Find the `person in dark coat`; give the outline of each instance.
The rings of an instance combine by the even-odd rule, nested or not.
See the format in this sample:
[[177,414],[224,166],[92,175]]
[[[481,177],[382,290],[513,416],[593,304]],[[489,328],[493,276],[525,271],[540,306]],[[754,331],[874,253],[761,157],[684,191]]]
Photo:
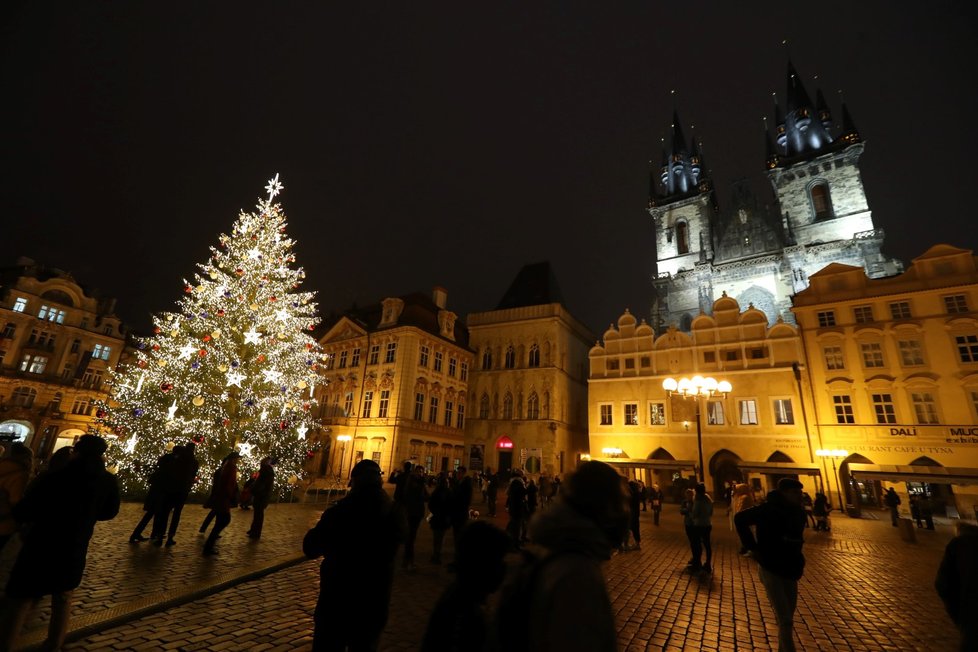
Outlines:
[[507,490],[506,507],[509,514],[509,519],[506,529],[512,539],[515,546],[520,547],[523,541],[527,518],[526,491],[526,486],[521,469],[514,470]]
[[314,615],[313,651],[376,650],[380,636],[387,621],[397,548],[403,539],[405,527],[401,513],[383,488],[380,465],[371,460],[361,460],[351,470],[351,489],[347,496],[326,510],[315,527],[308,531],[303,540],[303,552],[310,560],[323,556],[320,571],[320,591]]
[[12,650],[31,607],[43,596],[52,595],[52,611],[47,638],[41,649],[56,650],[62,647],[68,628],[72,594],[81,582],[86,563],[88,547],[96,522],[110,520],[117,515],[120,505],[119,489],[115,477],[106,471],[102,455],[107,447],[105,440],[95,435],[87,434],[82,436],[74,447],[75,457],[61,470],[49,473],[35,483],[14,508],[14,515],[18,523],[30,525],[24,536],[23,545],[11,571],[6,590],[5,620],[0,637],[1,649]]
[[431,516],[429,523],[432,530],[433,540],[433,551],[430,561],[434,564],[442,564],[442,550],[445,532],[451,526],[451,513],[450,509],[451,491],[449,486],[447,474],[443,472],[437,476],[436,484],[430,496],[429,505]]
[[949,615],[961,634],[960,650],[972,652],[978,649],[978,621],[975,617],[978,612],[978,527],[960,521],[957,525],[957,535],[947,545],[936,578],[935,587],[944,604]]
[[[630,513],[629,524],[630,532],[634,542],[630,549],[637,550],[641,550],[640,515],[642,500],[644,489],[639,481],[633,479],[627,483],[628,489]],[[627,543],[624,548],[628,548]]]
[[166,546],[170,547],[176,544],[175,537],[184,505],[194,484],[199,466],[194,454],[196,446],[192,441],[187,444],[174,446],[172,459],[165,468],[159,483],[162,494],[154,520],[151,538],[154,545],[162,545],[164,534],[167,533]]
[[237,464],[241,454],[233,452],[227,456],[215,476],[211,493],[204,506],[212,510],[216,518],[216,522],[204,545],[203,554],[207,556],[218,554],[215,548],[216,540],[231,521],[230,509],[236,505],[238,499]]
[[501,584],[506,572],[505,557],[510,547],[510,539],[503,530],[485,521],[473,521],[466,526],[461,534],[458,547],[456,579],[441,594],[430,617],[421,646],[421,652],[480,652],[486,648],[488,627],[485,609],[486,600]]
[[467,473],[466,467],[460,466],[456,473],[455,482],[452,488],[450,504],[451,508],[451,524],[453,532],[453,545],[456,545],[462,529],[469,520],[469,512],[473,495],[473,480]]
[[9,457],[0,459],[0,551],[16,531],[17,527],[16,521],[13,515],[13,508],[21,499],[33,474],[33,453],[31,449],[22,443],[16,442],[12,444]]
[[415,570],[415,543],[418,530],[425,514],[425,504],[428,499],[428,494],[423,475],[423,467],[416,465],[407,476],[405,481],[401,507],[407,523],[407,530],[404,549],[403,567],[409,570]]
[[496,507],[499,485],[499,480],[498,473],[493,473],[491,469],[487,469],[486,486],[486,494],[488,514],[491,518],[496,516]]
[[260,539],[262,532],[265,512],[270,502],[274,486],[274,465],[278,463],[276,458],[266,457],[261,460],[258,475],[251,488],[252,495],[253,517],[252,523],[246,535],[253,539]]
[[832,509],[825,494],[821,492],[817,492],[813,504],[813,513],[816,519],[815,531],[821,530],[826,532],[830,531],[829,514]]
[[891,486],[886,492],[884,496],[884,503],[888,508],[890,512],[891,522],[892,526],[896,527],[898,526],[899,512],[898,508],[902,501]]
[[161,508],[164,498],[162,487],[162,479],[174,456],[172,450],[161,456],[158,460],[152,472],[147,480],[148,490],[143,503],[144,514],[135,527],[129,539],[129,543],[140,543],[149,540],[143,534],[145,527],[154,519]]
[[662,508],[662,502],[664,495],[660,489],[658,484],[654,484],[651,488],[647,490],[648,498],[653,516],[653,524],[658,527]]
[[[750,551],[760,566],[759,574],[775,614],[779,630],[778,647],[779,652],[794,652],[793,629],[793,618],[797,603],[798,582],[804,571],[805,559],[802,553],[803,535],[807,518],[802,503],[802,483],[792,478],[782,478],[778,483],[778,489],[769,493],[764,503],[740,512],[735,517],[735,525],[743,546]],[[750,527],[756,527],[756,538]]]

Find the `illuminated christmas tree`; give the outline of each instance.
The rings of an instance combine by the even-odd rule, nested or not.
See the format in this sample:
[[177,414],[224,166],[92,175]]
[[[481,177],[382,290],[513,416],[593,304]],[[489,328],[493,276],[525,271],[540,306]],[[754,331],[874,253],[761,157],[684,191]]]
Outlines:
[[119,438],[108,454],[126,488],[135,490],[144,484],[148,470],[175,443],[197,442],[197,457],[201,464],[199,479],[206,486],[223,457],[235,449],[243,456],[238,468],[253,470],[264,456],[278,457],[276,481],[280,486],[303,476],[303,464],[312,453],[305,434],[315,426],[313,393],[320,354],[317,342],[309,335],[318,321],[314,294],[297,289],[306,273],[294,266],[293,243],[285,234],[286,224],[281,205],[272,201],[282,188],[277,176],[268,183],[268,200],[260,200],[255,213],[241,213],[229,235],[220,235],[220,247],[211,247],[211,256],[191,283],[186,281],[178,312],[154,315],[154,336],[137,339],[137,353],[114,374],[111,401],[99,406],[96,416],[97,428],[115,433]]

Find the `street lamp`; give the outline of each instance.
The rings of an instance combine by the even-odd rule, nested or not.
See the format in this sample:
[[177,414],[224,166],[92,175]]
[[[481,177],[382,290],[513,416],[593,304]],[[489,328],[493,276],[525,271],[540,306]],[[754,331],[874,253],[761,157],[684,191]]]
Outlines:
[[338,475],[339,478],[342,478],[343,474],[342,473],[345,455],[345,450],[348,442],[352,441],[352,437],[349,435],[338,435],[336,439],[341,443],[340,458],[340,467]]
[[700,482],[704,482],[704,462],[702,440],[701,417],[701,401],[714,396],[721,395],[725,398],[732,390],[732,384],[727,381],[718,381],[714,378],[696,375],[692,379],[684,377],[678,380],[671,377],[664,378],[662,385],[669,396],[677,392],[683,399],[692,399],[695,403],[696,430],[699,459],[698,477]]
[[845,511],[843,502],[841,482],[836,472],[835,458],[843,459],[849,456],[848,450],[840,449],[818,449],[815,454],[822,458],[830,458],[832,466],[832,474],[837,483],[840,511]]

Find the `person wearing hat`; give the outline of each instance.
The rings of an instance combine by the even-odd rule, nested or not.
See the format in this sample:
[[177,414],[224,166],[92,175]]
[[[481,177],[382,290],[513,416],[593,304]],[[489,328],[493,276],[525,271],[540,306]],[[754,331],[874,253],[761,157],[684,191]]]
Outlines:
[[[759,574],[776,617],[779,633],[778,652],[793,652],[795,648],[793,638],[793,617],[797,603],[798,581],[802,576],[806,560],[802,554],[803,534],[807,519],[802,503],[802,483],[792,478],[782,478],[778,483],[778,489],[769,493],[765,502],[737,513],[734,520],[737,532],[744,548],[751,553],[760,566]],[[750,527],[756,527],[756,538]]]
[[80,584],[86,563],[88,547],[96,522],[110,520],[117,515],[120,505],[119,489],[115,477],[106,470],[103,455],[107,447],[106,441],[99,436],[87,434],[80,437],[74,448],[74,455],[64,468],[39,477],[13,509],[13,514],[18,523],[31,525],[25,532],[23,545],[11,571],[5,591],[6,599],[3,611],[6,615],[0,634],[0,649],[13,649],[32,605],[48,594],[52,596],[52,610],[48,628],[48,637],[40,649],[51,650],[61,649],[67,632],[73,591]]
[[204,545],[203,554],[209,556],[217,554],[215,547],[216,540],[231,521],[230,510],[238,501],[237,464],[241,454],[234,450],[225,457],[224,461],[215,476],[210,496],[204,504],[204,507],[211,509],[215,516],[216,522]]
[[278,463],[275,457],[266,457],[261,460],[258,475],[251,488],[253,500],[253,521],[246,535],[253,539],[259,539],[262,533],[264,520],[264,514],[272,495],[274,484],[274,465]]
[[303,553],[310,559],[323,558],[320,569],[320,591],[314,615],[313,650],[375,650],[388,618],[395,557],[406,528],[403,512],[395,507],[392,500],[383,487],[381,467],[373,460],[361,460],[351,470],[350,490],[345,497],[324,511],[317,525],[307,532],[303,541]]

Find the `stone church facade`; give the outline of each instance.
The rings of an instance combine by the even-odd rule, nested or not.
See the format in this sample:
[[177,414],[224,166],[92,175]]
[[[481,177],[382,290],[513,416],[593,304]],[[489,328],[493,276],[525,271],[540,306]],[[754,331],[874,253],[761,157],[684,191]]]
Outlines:
[[774,137],[767,133],[766,175],[774,190],[774,208],[759,200],[746,182],[735,183],[728,207],[722,211],[695,139],[687,144],[678,115],[673,116],[671,151],[663,152],[662,165],[653,172],[648,210],[655,224],[657,270],[653,277],[657,297],[652,308],[652,323],[658,330],[673,324],[687,332],[695,316],[711,313],[713,302],[725,293],[741,305],[758,307],[774,323],[779,317],[792,322],[790,296],[808,287],[808,276],[833,262],[864,268],[871,279],[901,273],[903,264],[882,254],[883,231],[875,227],[858,166],[864,144],[846,106],[842,104],[842,125],[837,129],[821,90],[813,103],[790,61],[784,107],[776,104]]

